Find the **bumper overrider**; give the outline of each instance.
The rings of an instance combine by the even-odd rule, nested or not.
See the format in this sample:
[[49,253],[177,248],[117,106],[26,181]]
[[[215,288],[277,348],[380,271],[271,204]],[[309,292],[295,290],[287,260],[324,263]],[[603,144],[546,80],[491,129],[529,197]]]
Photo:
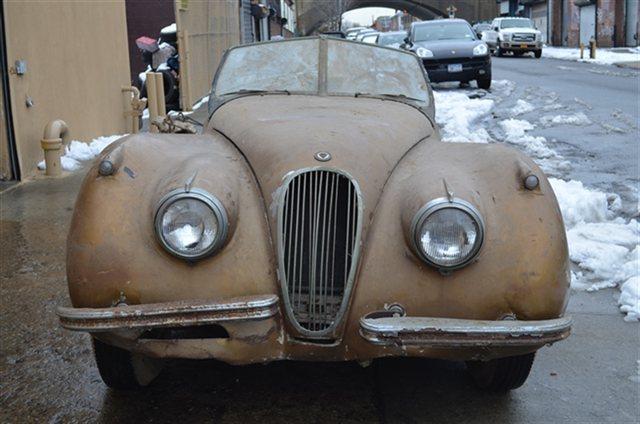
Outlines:
[[[83,308],[59,307],[57,311],[61,325],[68,330],[88,332],[105,342],[133,351],[156,357],[216,358],[231,363],[243,364],[296,357],[284,352],[283,341],[283,328],[278,295],[258,295],[223,300],[174,302],[138,305],[124,305],[102,308]],[[404,349],[498,349],[536,349],[569,337],[572,321],[570,317],[536,321],[509,320],[489,321],[460,319],[400,316],[387,313],[374,312],[361,317],[359,324],[359,338],[372,348],[372,356],[388,356],[390,349],[397,348],[400,356]],[[228,333],[224,338],[205,340],[184,339],[174,340],[169,337],[153,340],[145,338],[143,333],[160,329],[193,327],[219,324]],[[317,349],[337,349],[339,344],[317,345]],[[385,354],[375,355],[376,349],[383,349]],[[351,335],[345,333],[344,340],[352,339]],[[417,352],[414,356],[428,356]]]

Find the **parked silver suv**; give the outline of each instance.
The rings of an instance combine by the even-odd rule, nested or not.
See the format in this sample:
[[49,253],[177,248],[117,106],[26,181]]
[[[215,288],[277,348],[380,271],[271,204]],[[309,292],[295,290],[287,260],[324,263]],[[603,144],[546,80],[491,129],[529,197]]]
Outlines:
[[506,17],[494,19],[491,25],[491,29],[482,32],[482,38],[496,54],[498,56],[503,56],[505,52],[512,52],[516,57],[528,52],[533,52],[536,58],[540,58],[542,53],[542,35],[540,31],[536,29],[532,20],[525,18]]

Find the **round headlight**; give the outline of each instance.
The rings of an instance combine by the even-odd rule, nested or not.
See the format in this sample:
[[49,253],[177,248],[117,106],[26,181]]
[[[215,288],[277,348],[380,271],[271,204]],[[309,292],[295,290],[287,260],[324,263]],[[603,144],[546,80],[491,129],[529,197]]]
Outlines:
[[478,253],[483,241],[484,233],[484,227],[481,216],[471,204],[460,199],[437,199],[430,202],[420,209],[414,218],[412,227],[414,246],[420,257],[429,264],[439,269],[446,270],[459,268],[469,263]]
[[418,47],[416,51],[416,54],[421,58],[431,58],[434,56],[432,51],[428,49],[422,47]]
[[192,188],[190,191],[178,190],[170,193],[161,200],[155,216],[155,231],[160,242],[168,252],[183,259],[192,260],[200,259],[213,253],[223,244],[226,238],[228,223],[225,210],[221,203],[215,197],[204,191]]

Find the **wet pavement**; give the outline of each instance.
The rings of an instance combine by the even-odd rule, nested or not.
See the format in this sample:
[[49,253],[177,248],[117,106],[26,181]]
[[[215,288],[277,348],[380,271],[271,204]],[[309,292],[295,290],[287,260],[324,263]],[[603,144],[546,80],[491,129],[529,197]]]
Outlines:
[[[211,422],[234,423],[260,422],[349,423],[372,422],[411,423],[436,422],[496,422],[539,423],[543,422],[622,423],[640,421],[640,337],[638,323],[624,323],[616,305],[617,290],[604,290],[596,293],[574,292],[568,308],[575,321],[573,335],[566,341],[539,351],[529,380],[522,388],[507,395],[486,394],[474,388],[461,363],[412,359],[380,360],[365,368],[355,363],[326,363],[280,362],[271,364],[235,367],[212,361],[171,360],[154,384],[141,391],[115,392],[103,385],[94,363],[89,337],[60,329],[55,315],[55,305],[68,303],[65,278],[65,240],[74,200],[84,172],[57,179],[40,178],[14,187],[0,195],[0,422]],[[517,74],[502,61],[496,61],[495,78],[519,79],[535,84],[534,68],[529,75]],[[606,153],[596,133],[588,135],[583,148],[617,156],[617,152]],[[634,181],[633,169],[622,181],[627,184]],[[630,159],[619,157],[620,166]],[[609,169],[594,169],[605,175]],[[587,162],[578,172],[593,165]]]
[[56,305],[68,303],[65,279],[65,239],[74,199],[82,178],[81,172],[61,179],[41,179],[20,185],[0,195],[2,240],[0,290],[1,305],[0,332],[2,339],[0,358],[0,422],[212,422],[235,423],[258,422],[382,422],[407,423],[455,421],[460,422],[607,422],[618,423],[638,421],[639,378],[638,373],[638,324],[624,322],[615,305],[614,291],[607,290],[596,293],[574,293],[568,310],[575,318],[574,334],[566,341],[540,351],[528,382],[521,389],[504,396],[482,393],[473,387],[462,364],[428,360],[402,359],[377,361],[365,369],[354,363],[320,363],[286,362],[240,367],[233,367],[213,361],[169,361],[161,376],[147,389],[133,392],[115,392],[108,389],[101,381],[93,360],[89,337],[59,329],[54,311]]

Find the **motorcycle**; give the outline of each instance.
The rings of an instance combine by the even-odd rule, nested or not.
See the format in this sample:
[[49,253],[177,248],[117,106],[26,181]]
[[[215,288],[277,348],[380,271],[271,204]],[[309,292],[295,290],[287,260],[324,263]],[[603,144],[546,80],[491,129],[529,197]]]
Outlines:
[[159,38],[155,39],[145,36],[140,37],[136,39],[136,44],[141,53],[143,62],[147,65],[147,70],[139,74],[139,81],[141,97],[147,97],[146,78],[146,72],[152,71],[162,73],[165,98],[166,112],[173,110],[180,110],[179,99],[179,81],[180,75],[176,25],[172,24],[162,29]]

